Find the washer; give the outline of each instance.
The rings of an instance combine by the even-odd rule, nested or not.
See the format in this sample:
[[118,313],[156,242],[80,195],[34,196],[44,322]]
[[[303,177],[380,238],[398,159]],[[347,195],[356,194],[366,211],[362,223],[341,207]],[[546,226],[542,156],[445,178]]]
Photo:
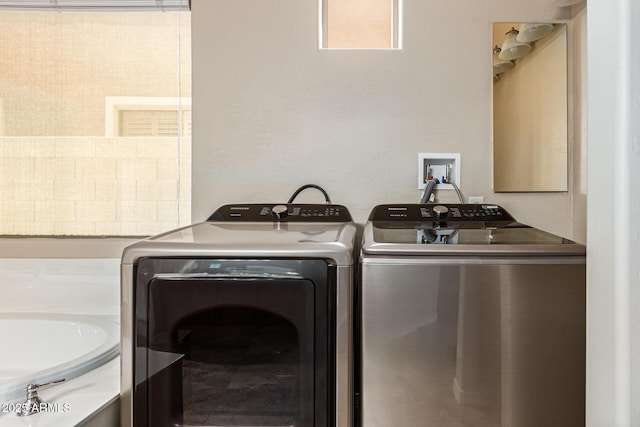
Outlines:
[[502,207],[495,205],[445,204],[377,205],[372,211],[363,231],[360,266],[361,423],[367,427],[410,426],[430,427],[487,426],[585,426],[585,247],[557,236],[520,224]]
[[122,335],[121,422],[123,426],[150,427],[173,426],[351,426],[353,413],[353,348],[352,341],[353,247],[356,229],[345,206],[330,204],[267,204],[225,204],[206,221],[149,238],[125,248],[122,258]]

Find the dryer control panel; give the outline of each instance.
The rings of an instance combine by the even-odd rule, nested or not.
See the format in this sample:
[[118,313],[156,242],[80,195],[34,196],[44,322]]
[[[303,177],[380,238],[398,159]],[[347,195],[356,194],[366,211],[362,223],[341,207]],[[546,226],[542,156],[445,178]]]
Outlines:
[[503,208],[497,205],[485,204],[418,204],[396,205],[385,204],[376,206],[372,211],[368,220],[377,222],[414,221],[457,222],[498,222],[507,221],[512,222],[516,220]]
[[243,222],[347,222],[352,221],[351,215],[345,206],[332,204],[232,204],[219,207],[208,219],[208,221]]

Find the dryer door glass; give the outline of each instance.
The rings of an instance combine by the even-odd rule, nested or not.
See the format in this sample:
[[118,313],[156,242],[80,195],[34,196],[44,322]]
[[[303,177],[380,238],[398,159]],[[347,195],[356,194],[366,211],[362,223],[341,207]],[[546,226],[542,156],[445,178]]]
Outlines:
[[[315,415],[318,403],[315,399],[316,375],[326,376],[326,348],[317,350],[315,328],[316,288],[313,281],[300,278],[229,277],[153,278],[148,285],[147,362],[146,370],[147,426],[316,426]],[[316,365],[325,368],[323,373],[316,373]]]

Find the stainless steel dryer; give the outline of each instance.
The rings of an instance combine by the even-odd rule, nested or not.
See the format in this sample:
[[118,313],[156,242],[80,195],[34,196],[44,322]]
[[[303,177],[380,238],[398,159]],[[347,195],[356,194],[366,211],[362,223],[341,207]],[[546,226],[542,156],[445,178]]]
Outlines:
[[350,427],[352,422],[352,306],[354,225],[347,209],[342,205],[274,204],[237,204],[220,207],[207,221],[143,240],[126,248],[122,258],[122,366],[121,421],[123,426],[150,427],[173,426],[247,426]]
[[585,426],[585,246],[518,223],[502,207],[492,205],[443,204],[415,205],[380,205],[373,209],[364,230],[360,261],[361,383],[361,424],[366,427],[410,426],[414,427],[460,427]]

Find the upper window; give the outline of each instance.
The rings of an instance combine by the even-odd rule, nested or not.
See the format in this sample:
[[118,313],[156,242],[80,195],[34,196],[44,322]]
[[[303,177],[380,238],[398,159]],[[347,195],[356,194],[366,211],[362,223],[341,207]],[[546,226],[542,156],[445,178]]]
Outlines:
[[0,76],[0,235],[135,236],[148,235],[190,223],[191,74],[190,45],[190,12],[186,11],[53,12],[1,10],[0,15],[0,38],[2,42]]
[[320,32],[321,48],[374,49],[401,49],[401,0],[321,0],[321,15]]

